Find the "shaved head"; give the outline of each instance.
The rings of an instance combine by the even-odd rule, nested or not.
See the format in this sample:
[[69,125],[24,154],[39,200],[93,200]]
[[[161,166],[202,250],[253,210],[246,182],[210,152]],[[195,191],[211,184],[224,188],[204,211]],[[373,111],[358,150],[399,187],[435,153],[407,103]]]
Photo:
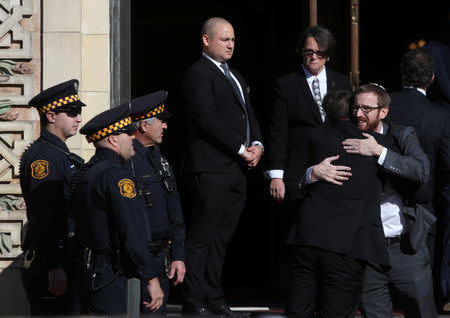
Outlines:
[[205,34],[211,37],[214,33],[216,31],[218,23],[219,24],[227,24],[232,25],[226,19],[219,17],[214,17],[207,19],[202,26],[201,31],[201,36],[205,35]]

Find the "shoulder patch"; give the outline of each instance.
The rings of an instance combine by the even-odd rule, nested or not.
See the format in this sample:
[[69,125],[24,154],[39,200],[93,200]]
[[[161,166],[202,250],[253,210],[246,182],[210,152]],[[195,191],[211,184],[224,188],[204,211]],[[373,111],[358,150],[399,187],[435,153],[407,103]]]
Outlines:
[[30,164],[31,170],[31,174],[33,178],[38,179],[42,179],[49,175],[49,162],[45,160],[37,160]]
[[133,198],[136,196],[136,192],[135,185],[133,181],[129,179],[123,179],[118,182],[118,184],[121,195],[128,198]]

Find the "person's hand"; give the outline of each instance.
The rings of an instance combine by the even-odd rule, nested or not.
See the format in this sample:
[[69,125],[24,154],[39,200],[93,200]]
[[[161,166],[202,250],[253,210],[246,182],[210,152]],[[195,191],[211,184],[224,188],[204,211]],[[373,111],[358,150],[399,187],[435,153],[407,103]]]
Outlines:
[[249,148],[245,148],[243,154],[242,152],[241,156],[244,160],[246,165],[249,170],[255,167],[259,160],[260,154],[258,158],[258,152],[250,147]]
[[143,303],[147,309],[154,311],[158,310],[161,306],[163,302],[164,296],[164,294],[161,288],[159,281],[157,277],[154,278],[148,281],[147,290],[151,298],[151,302],[150,303],[145,301]]
[[168,277],[169,279],[173,279],[176,275],[176,279],[172,282],[173,286],[175,286],[183,282],[186,271],[185,265],[183,261],[172,261],[171,266],[170,273]]
[[48,291],[55,295],[56,296],[60,296],[62,295],[66,292],[67,288],[67,278],[64,270],[60,267],[52,269],[51,268],[48,272],[48,276],[49,284]]
[[364,132],[363,135],[367,139],[347,139],[343,141],[344,148],[348,153],[352,153],[367,156],[373,156],[378,157],[382,154],[383,146],[379,145],[373,136]]
[[321,180],[338,185],[342,185],[342,181],[347,181],[351,175],[351,168],[347,166],[337,166],[330,164],[339,158],[339,154],[335,156],[326,158],[318,164],[312,167],[311,176],[311,180],[314,181]]
[[282,178],[272,178],[270,184],[270,194],[272,198],[279,202],[281,202],[284,200],[285,192],[285,186],[284,182]]
[[255,168],[259,161],[262,155],[262,147],[261,147],[257,145],[253,145],[253,146],[247,148],[247,152],[248,150],[253,155],[251,160],[247,162],[249,168]]

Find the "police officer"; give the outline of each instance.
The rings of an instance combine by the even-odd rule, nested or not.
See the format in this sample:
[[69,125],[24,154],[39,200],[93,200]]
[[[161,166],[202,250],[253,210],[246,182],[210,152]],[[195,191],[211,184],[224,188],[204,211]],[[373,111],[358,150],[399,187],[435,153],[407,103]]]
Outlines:
[[[185,254],[184,247],[185,230],[181,206],[173,172],[168,162],[159,151],[158,146],[162,141],[164,130],[168,128],[165,119],[171,116],[165,109],[166,91],[160,91],[155,93],[136,98],[131,101],[131,116],[136,129],[135,134],[134,147],[136,154],[126,163],[138,184],[138,191],[144,199],[147,209],[148,218],[152,236],[151,251],[153,262],[153,270],[157,275],[164,293],[163,306],[156,312],[164,314],[169,293],[169,279],[174,286],[182,282],[186,271],[184,263]],[[140,294],[143,300],[150,301],[143,285]],[[149,312],[145,308],[141,307],[141,312]]]
[[68,280],[66,256],[67,229],[66,222],[66,205],[68,197],[68,183],[76,167],[82,164],[82,158],[70,153],[65,143],[68,138],[76,134],[81,120],[81,107],[86,105],[79,100],[78,93],[78,81],[74,79],[46,89],[29,101],[29,105],[37,108],[40,117],[41,131],[40,137],[26,150],[22,156],[20,166],[20,183],[27,209],[27,215],[28,221],[26,234],[22,248],[25,253],[25,258],[22,273],[22,280],[31,309],[31,315],[64,314],[70,311],[69,305]]
[[127,313],[127,282],[128,278],[137,277],[143,281],[147,292],[151,295],[151,301],[145,303],[145,307],[152,311],[156,310],[162,305],[163,295],[158,279],[152,270],[151,258],[149,253],[151,236],[144,204],[138,193],[131,174],[124,166],[124,162],[135,154],[133,147],[134,133],[127,103],[104,112],[92,119],[79,131],[87,137],[88,142],[93,142],[96,149],[95,155],[73,177],[71,190],[76,222],[76,236],[81,248],[83,261],[82,272],[83,281],[81,289],[86,297],[83,301],[87,308],[87,313],[94,314],[114,315]]

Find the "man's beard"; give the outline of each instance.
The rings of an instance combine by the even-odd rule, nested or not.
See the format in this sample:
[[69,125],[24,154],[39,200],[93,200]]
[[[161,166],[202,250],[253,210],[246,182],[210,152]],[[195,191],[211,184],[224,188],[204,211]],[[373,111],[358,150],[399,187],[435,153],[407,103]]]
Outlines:
[[376,116],[378,117],[371,121],[365,117],[359,118],[355,118],[354,121],[357,126],[360,130],[371,131],[376,131],[376,129],[378,126],[380,122],[380,120],[379,116]]

